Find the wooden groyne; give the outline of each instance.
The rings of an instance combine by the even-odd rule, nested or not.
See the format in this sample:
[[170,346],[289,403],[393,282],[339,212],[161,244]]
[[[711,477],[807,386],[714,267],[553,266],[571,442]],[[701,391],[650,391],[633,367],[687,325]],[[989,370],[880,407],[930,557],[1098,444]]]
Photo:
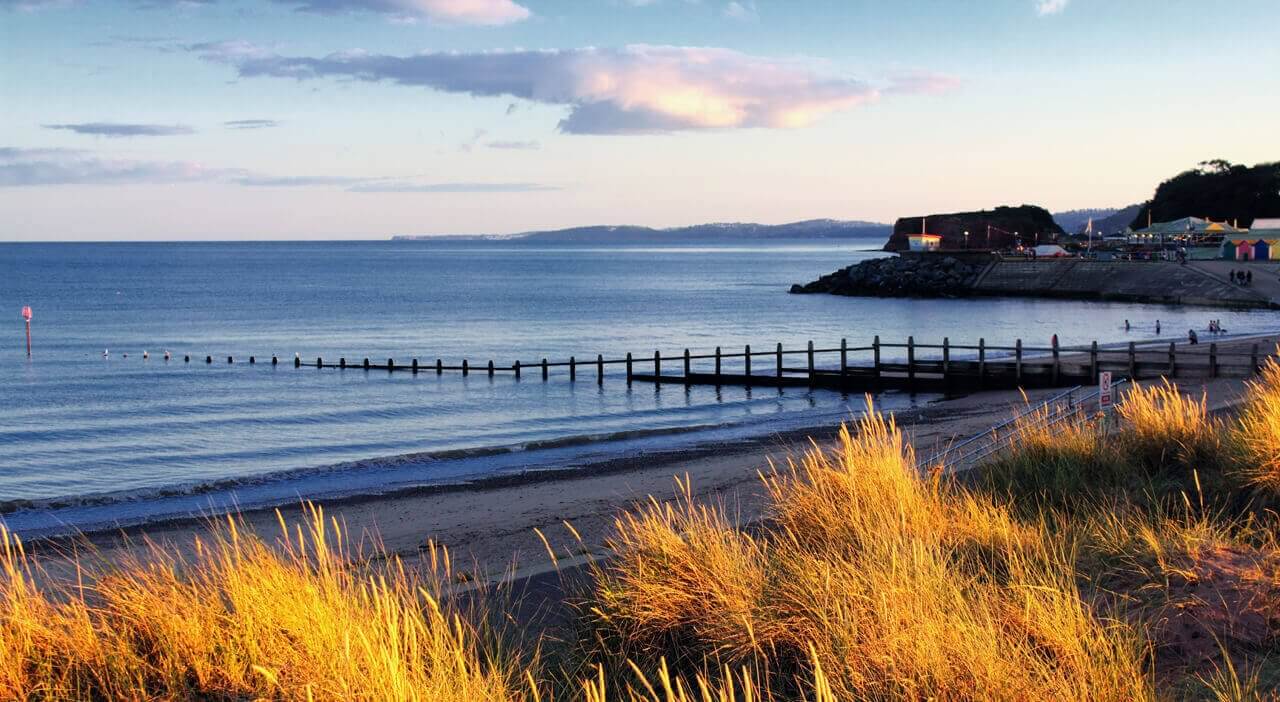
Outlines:
[[[1217,342],[1198,344],[1167,342],[1130,343],[1123,346],[1064,346],[1030,347],[1017,340],[1013,346],[988,345],[983,338],[975,344],[954,344],[946,337],[939,343],[919,343],[912,337],[901,343],[883,343],[877,335],[870,345],[852,346],[843,338],[838,346],[818,347],[811,341],[801,348],[786,348],[780,343],[770,347],[727,352],[717,346],[713,352],[664,356],[660,351],[617,358],[569,356],[568,360],[499,363],[483,362],[407,359],[304,359],[297,355],[284,364],[297,368],[375,371],[418,374],[510,375],[519,380],[527,375],[547,382],[554,373],[566,373],[570,382],[590,379],[603,386],[607,376],[624,377],[627,383],[764,387],[809,387],[851,392],[902,390],[914,392],[962,392],[992,389],[1069,387],[1097,383],[1100,372],[1110,372],[1118,379],[1248,377],[1273,355],[1256,342],[1241,352],[1241,342],[1228,342],[1228,349],[1220,349]],[[201,359],[207,366],[216,363],[212,354]],[[283,365],[277,355],[262,363]],[[257,366],[258,358],[249,355],[246,362]],[[234,365],[236,357],[226,356],[225,363]],[[192,363],[191,355],[183,355],[183,362]]]

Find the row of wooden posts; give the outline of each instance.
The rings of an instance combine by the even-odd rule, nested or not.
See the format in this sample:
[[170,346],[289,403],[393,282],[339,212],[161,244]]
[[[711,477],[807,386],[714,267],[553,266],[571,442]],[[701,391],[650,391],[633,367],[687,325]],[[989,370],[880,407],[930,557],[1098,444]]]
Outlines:
[[[672,361],[681,362],[683,375],[662,375],[664,356],[656,349],[651,357],[636,357],[627,352],[625,358],[607,359],[600,353],[592,360],[580,360],[571,355],[568,361],[552,362],[545,358],[529,365],[516,361],[509,366],[498,366],[491,360],[481,367],[472,367],[466,358],[458,365],[447,364],[438,357],[433,364],[422,364],[414,357],[408,364],[389,358],[383,364],[366,358],[350,364],[344,356],[334,363],[319,357],[310,363],[295,355],[292,365],[296,368],[303,367],[421,372],[460,372],[465,376],[476,370],[491,377],[502,371],[520,378],[525,371],[537,372],[547,381],[553,368],[567,367],[570,381],[576,381],[580,366],[593,367],[598,385],[604,382],[607,366],[624,365],[628,384],[636,380],[664,383],[783,384],[802,384],[806,378],[810,385],[843,383],[853,377],[882,379],[891,374],[913,387],[918,375],[965,376],[984,386],[994,375],[1006,385],[1022,385],[1031,371],[1038,385],[1055,386],[1083,381],[1096,382],[1103,365],[1100,356],[1124,354],[1124,360],[1108,363],[1110,368],[1134,379],[1153,364],[1138,355],[1161,354],[1161,349],[1139,348],[1131,342],[1125,350],[1101,349],[1095,340],[1089,347],[1061,348],[1055,339],[1049,348],[1027,348],[1019,338],[1013,347],[988,346],[983,338],[976,346],[952,345],[948,337],[940,344],[919,344],[910,336],[905,344],[882,343],[878,335],[870,346],[851,348],[843,338],[838,348],[816,348],[811,340],[804,349],[785,350],[780,342],[771,351],[753,351],[748,344],[741,353],[723,353],[720,346],[711,354],[692,354],[688,348]],[[1220,354],[1216,344],[1210,342],[1204,364],[1193,364],[1184,356],[1180,363],[1176,344],[1169,343],[1166,363],[1157,365],[1158,374],[1173,377],[1195,365],[1209,377],[1218,377],[1223,357],[1244,357],[1240,353]],[[752,359],[763,357],[773,357],[772,375],[752,374]],[[839,354],[839,369],[820,368],[815,360],[819,354]],[[885,362],[882,357],[883,349],[906,349],[906,363]],[[1066,368],[1062,361],[1062,353],[1087,355],[1088,363]],[[849,354],[871,352],[871,366],[850,365]],[[1249,373],[1256,369],[1263,357],[1256,343],[1249,352]],[[742,359],[743,374],[724,373],[725,360]],[[694,361],[714,360],[714,373],[694,373]],[[804,354],[807,362],[803,367],[786,367],[785,357]],[[917,358],[920,350],[941,350],[941,358],[929,360]],[[976,351],[976,359],[952,359],[953,351]],[[636,373],[636,365],[653,368],[652,374]],[[988,352],[1007,352],[1012,356],[988,358]],[[1042,359],[1026,359],[1027,352],[1046,354]],[[273,354],[269,364],[278,366],[281,360]],[[213,364],[213,356],[205,356],[205,364]],[[249,355],[248,362],[256,365],[257,358]],[[803,374],[805,378],[786,377],[790,374]],[[234,357],[227,356],[227,364],[234,363]]]

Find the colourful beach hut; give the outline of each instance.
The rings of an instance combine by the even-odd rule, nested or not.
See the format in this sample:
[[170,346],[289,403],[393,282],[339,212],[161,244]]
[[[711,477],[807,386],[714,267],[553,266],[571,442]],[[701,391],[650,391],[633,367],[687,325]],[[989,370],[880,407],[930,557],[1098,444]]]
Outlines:
[[1247,240],[1239,240],[1236,244],[1236,255],[1235,260],[1242,261],[1251,261],[1254,249],[1252,244]]
[[1269,242],[1265,240],[1259,239],[1253,245],[1253,260],[1262,261],[1270,260],[1271,256],[1271,250]]

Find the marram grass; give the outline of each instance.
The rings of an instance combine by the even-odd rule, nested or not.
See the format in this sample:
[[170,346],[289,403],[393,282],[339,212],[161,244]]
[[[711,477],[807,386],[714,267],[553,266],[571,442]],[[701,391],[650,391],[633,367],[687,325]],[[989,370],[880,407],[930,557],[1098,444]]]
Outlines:
[[[448,553],[432,548],[422,568],[410,568],[388,553],[353,553],[345,530],[315,507],[303,524],[281,525],[274,539],[248,533],[234,517],[214,526],[189,554],[157,544],[138,560],[110,567],[87,560],[77,578],[45,575],[16,536],[0,529],[0,700],[324,700],[722,702],[873,700],[1065,700],[1252,699],[1280,684],[1275,636],[1237,646],[1239,632],[1223,630],[1221,656],[1193,661],[1173,656],[1159,637],[1178,592],[1243,563],[1258,565],[1234,586],[1262,616],[1280,622],[1280,580],[1265,575],[1280,559],[1274,519],[1206,508],[1201,478],[1273,494],[1280,492],[1280,369],[1272,362],[1250,389],[1238,419],[1221,421],[1170,385],[1132,391],[1120,411],[1124,427],[1105,442],[1089,421],[1027,435],[964,483],[918,473],[912,449],[892,419],[873,410],[842,432],[833,448],[813,448],[762,477],[768,505],[765,523],[744,529],[722,505],[698,503],[687,480],[672,501],[651,500],[618,517],[611,543],[615,557],[596,566],[594,584],[580,605],[579,639],[531,644],[486,624],[503,618],[501,597],[488,613],[451,596]],[[1158,484],[1182,490],[1177,501],[1137,499]]]

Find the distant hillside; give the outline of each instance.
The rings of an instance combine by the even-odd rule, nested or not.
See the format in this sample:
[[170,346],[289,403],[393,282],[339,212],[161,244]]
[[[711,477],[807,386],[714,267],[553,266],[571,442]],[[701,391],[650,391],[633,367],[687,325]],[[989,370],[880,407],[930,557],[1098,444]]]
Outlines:
[[[635,226],[591,226],[545,231],[538,231],[498,237],[473,237],[479,239],[500,239],[504,241],[523,241],[543,243],[626,244],[704,242],[771,241],[827,239],[882,238],[890,235],[891,229],[888,224],[860,221],[845,221],[822,219],[775,225],[748,223],[715,223],[663,229]],[[428,236],[396,236],[396,240],[436,238]]]
[[1210,218],[1219,221],[1237,221],[1241,227],[1249,227],[1257,217],[1280,217],[1280,162],[1263,163],[1250,167],[1221,160],[1201,162],[1197,168],[1183,172],[1159,185],[1151,201],[1145,204],[1129,222],[1136,229],[1144,228],[1148,222],[1166,222],[1188,217]]
[[[909,247],[908,236],[921,230],[922,220],[927,220],[927,232],[942,235],[942,248],[959,249],[965,246],[964,232],[970,232],[969,246],[976,248],[980,247],[1005,248],[1014,244],[1014,233],[1020,234],[1023,244],[1033,244],[1038,233],[1042,244],[1053,236],[1064,233],[1051,214],[1042,207],[1031,205],[1001,206],[992,210],[907,217],[899,219],[895,225],[892,235],[884,247],[885,251],[903,251]],[[987,227],[991,227],[989,241]]]
[[1053,218],[1066,233],[1073,234],[1083,233],[1090,219],[1092,219],[1095,233],[1106,234],[1124,230],[1137,215],[1141,208],[1142,204],[1135,204],[1122,208],[1090,208],[1054,213]]
[[1090,218],[1095,221],[1102,220],[1115,214],[1119,210],[1116,208],[1086,208],[1053,213],[1053,220],[1067,233],[1083,232]]

